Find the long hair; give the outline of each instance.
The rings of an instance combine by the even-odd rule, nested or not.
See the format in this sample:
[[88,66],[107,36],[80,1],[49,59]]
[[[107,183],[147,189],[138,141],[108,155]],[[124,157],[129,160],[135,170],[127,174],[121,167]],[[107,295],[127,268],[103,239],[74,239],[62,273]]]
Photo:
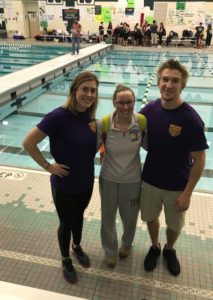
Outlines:
[[75,113],[77,113],[76,106],[76,91],[79,86],[86,81],[95,81],[97,86],[96,97],[95,101],[94,102],[87,110],[89,116],[93,118],[95,115],[98,103],[98,91],[99,81],[96,75],[90,72],[84,71],[86,72],[79,73],[75,78],[72,83],[70,87],[70,90],[67,98],[63,106],[66,109],[70,109]]

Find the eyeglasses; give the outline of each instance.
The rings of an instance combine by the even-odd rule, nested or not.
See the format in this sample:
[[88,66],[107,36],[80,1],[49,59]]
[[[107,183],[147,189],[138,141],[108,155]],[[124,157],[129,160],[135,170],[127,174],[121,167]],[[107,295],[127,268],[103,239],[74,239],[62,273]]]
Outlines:
[[114,102],[117,106],[122,107],[126,105],[129,107],[134,105],[135,101],[130,100],[128,101],[114,101]]

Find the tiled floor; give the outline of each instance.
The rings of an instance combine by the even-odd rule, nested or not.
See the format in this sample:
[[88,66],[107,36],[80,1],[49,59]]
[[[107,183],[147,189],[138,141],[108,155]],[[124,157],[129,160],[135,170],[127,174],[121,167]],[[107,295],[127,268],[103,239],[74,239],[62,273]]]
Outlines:
[[[61,272],[60,257],[56,233],[58,224],[57,216],[51,198],[48,173],[0,167],[0,280],[68,295],[96,300],[108,299],[125,300],[145,300],[156,299],[160,300],[199,299],[213,299],[213,195],[194,193],[191,205],[186,218],[186,225],[177,243],[176,247],[182,266],[182,271],[179,277],[172,277],[168,272],[161,256],[157,269],[150,273],[144,272],[143,261],[150,244],[149,238],[145,223],[138,219],[137,230],[134,243],[134,247],[130,257],[125,260],[120,261],[114,270],[108,269],[105,264],[103,252],[100,241],[100,199],[98,189],[98,181],[96,181],[93,196],[85,215],[85,219],[82,245],[91,258],[92,267],[86,270],[79,266],[73,257],[73,261],[78,273],[79,280],[77,284],[71,285],[64,280]],[[163,217],[161,223],[161,242],[163,246],[165,239],[165,225]],[[119,217],[117,221],[118,234],[121,235],[121,223]]]

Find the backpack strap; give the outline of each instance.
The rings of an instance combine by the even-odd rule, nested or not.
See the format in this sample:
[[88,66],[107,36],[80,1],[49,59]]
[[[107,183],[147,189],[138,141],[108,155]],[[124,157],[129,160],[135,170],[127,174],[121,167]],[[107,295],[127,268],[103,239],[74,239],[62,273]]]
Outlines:
[[147,121],[145,116],[139,113],[136,114],[137,117],[139,126],[141,131],[144,132],[144,131],[146,127]]
[[101,123],[102,135],[103,143],[100,148],[99,150],[100,154],[100,161],[102,164],[103,160],[105,151],[105,147],[104,146],[106,140],[107,134],[109,130],[110,126],[110,115],[106,115],[102,118]]
[[105,144],[106,137],[110,127],[110,115],[105,115],[102,119],[101,123],[102,127],[102,137]]

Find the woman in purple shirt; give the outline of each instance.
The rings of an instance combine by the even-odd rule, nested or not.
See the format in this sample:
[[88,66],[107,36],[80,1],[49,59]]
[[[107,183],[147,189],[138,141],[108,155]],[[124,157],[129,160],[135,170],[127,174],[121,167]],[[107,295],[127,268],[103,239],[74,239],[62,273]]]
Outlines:
[[[34,128],[29,133],[23,142],[23,146],[33,159],[42,167],[46,170],[51,173],[51,186],[53,198],[59,219],[58,238],[62,259],[63,274],[66,280],[70,283],[75,283],[77,280],[77,275],[72,263],[70,256],[70,243],[72,237],[72,249],[73,253],[81,265],[87,269],[90,265],[90,261],[88,256],[82,249],[80,245],[82,234],[84,211],[88,205],[92,194],[94,179],[94,160],[96,152],[97,137],[96,134],[95,112],[97,107],[98,97],[98,88],[99,82],[96,76],[89,72],[82,72],[73,80],[68,97],[64,105],[47,114],[41,122]],[[50,152],[55,162],[50,164],[44,157],[38,146],[41,141],[49,136],[50,146]]]

